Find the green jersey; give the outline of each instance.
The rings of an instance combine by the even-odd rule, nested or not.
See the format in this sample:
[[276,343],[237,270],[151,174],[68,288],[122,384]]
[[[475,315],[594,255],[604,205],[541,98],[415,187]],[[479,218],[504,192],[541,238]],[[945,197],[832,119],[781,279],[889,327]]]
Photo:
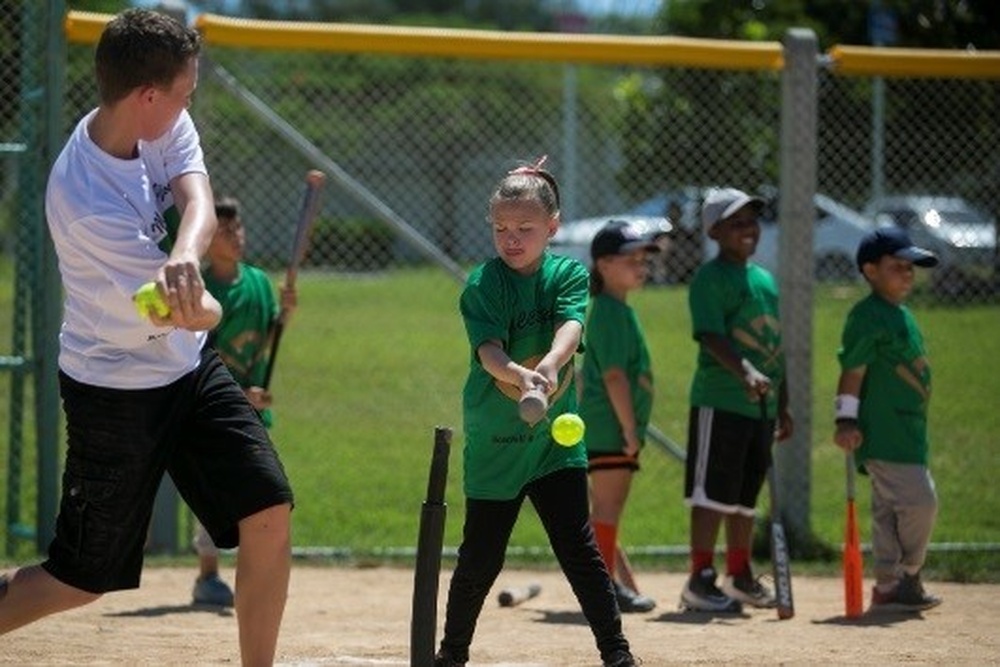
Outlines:
[[[238,383],[241,387],[262,386],[266,372],[269,351],[268,342],[270,328],[278,313],[278,308],[271,282],[266,273],[251,265],[239,263],[237,279],[228,284],[216,280],[207,268],[203,273],[206,288],[223,307],[223,315],[218,325],[212,332],[210,341]],[[260,414],[266,426],[270,426],[272,422],[271,410],[266,409]]]
[[[463,393],[464,443],[464,491],[469,498],[493,500],[514,499],[528,482],[558,470],[570,467],[587,467],[585,446],[562,447],[552,441],[548,419],[530,427],[519,418],[517,405],[521,393],[516,386],[498,381],[484,369],[476,351],[485,342],[496,339],[515,363],[533,368],[551,348],[557,326],[568,320],[585,321],[589,276],[586,268],[575,260],[546,253],[538,270],[530,276],[520,275],[496,257],[480,265],[471,272],[460,299],[460,308],[471,348],[470,369]],[[573,363],[567,363],[560,372],[559,387],[550,397],[549,415],[553,418],[564,412],[575,412],[577,403]]]
[[583,387],[580,414],[586,424],[586,443],[588,451],[601,452],[620,452],[625,443],[620,424],[612,406],[603,377],[610,369],[621,368],[629,382],[637,433],[640,443],[644,441],[653,403],[653,380],[650,358],[643,331],[633,308],[623,301],[603,293],[595,296],[591,303],[586,326],[586,348],[582,368]]
[[[785,361],[781,337],[778,290],[774,278],[767,270],[753,263],[736,264],[717,257],[698,268],[690,286],[689,303],[695,340],[703,334],[718,334],[728,338],[739,355],[750,362],[770,379],[774,388],[768,399],[768,415],[773,418],[777,412],[777,389],[784,382]],[[705,347],[700,345],[691,391],[691,405],[716,408],[755,419],[760,419],[760,409],[755,399],[749,395],[740,379],[722,365]]]
[[927,360],[922,336],[910,311],[905,306],[892,304],[873,293],[853,306],[846,320],[838,357],[844,371],[866,366],[860,397],[859,427],[865,437],[857,454],[859,463],[868,459],[928,465],[927,411],[931,390],[931,371]]

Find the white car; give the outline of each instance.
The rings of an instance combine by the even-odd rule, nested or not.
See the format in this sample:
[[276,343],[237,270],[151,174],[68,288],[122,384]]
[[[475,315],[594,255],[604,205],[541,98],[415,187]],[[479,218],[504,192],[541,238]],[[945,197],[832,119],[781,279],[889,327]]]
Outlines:
[[[820,280],[851,280],[860,278],[855,259],[857,248],[863,236],[873,228],[873,223],[856,211],[822,194],[815,194],[814,201],[816,214],[813,235],[814,276]],[[670,221],[677,227],[671,238],[675,240],[672,253],[681,255],[666,260],[684,269],[678,277],[685,282],[697,266],[714,256],[717,246],[704,235],[699,215],[701,199],[705,191],[691,187],[659,195],[643,202],[632,209],[630,213],[650,215],[657,211],[673,211]],[[761,216],[761,235],[753,261],[775,273],[778,265],[778,240],[779,226],[776,221],[777,207],[776,194],[772,191],[760,196],[768,202]]]
[[[591,263],[590,250],[592,239],[603,226],[613,220],[624,221],[636,227],[640,233],[655,236],[661,235],[668,237],[674,228],[664,216],[611,215],[563,222],[549,243],[549,248],[553,253],[572,257],[590,267]],[[659,253],[652,260],[650,280],[654,282],[664,282],[663,253]]]
[[897,225],[905,229],[913,242],[936,253],[943,265],[961,268],[972,266],[988,266],[993,262],[997,239],[996,221],[986,213],[978,209],[962,198],[951,196],[910,195],[893,195],[874,199],[866,205],[865,211],[878,225]]

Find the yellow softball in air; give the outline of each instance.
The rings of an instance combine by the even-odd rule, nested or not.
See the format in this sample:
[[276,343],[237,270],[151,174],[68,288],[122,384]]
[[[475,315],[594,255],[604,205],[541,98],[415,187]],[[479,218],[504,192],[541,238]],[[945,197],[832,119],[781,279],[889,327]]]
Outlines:
[[555,442],[562,446],[569,447],[576,445],[583,439],[585,431],[585,423],[579,415],[574,413],[564,413],[556,417],[552,423],[551,430],[552,437]]

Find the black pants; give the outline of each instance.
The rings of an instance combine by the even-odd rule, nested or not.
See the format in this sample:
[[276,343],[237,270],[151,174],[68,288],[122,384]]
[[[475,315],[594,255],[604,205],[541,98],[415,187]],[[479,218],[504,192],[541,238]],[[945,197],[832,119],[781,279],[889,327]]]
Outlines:
[[602,657],[629,646],[622,632],[621,618],[611,581],[596,544],[590,523],[586,469],[572,468],[555,472],[528,484],[516,499],[504,501],[467,499],[465,525],[456,568],[450,583],[442,648],[458,661],[466,660],[478,617],[488,594],[503,566],[507,544],[525,496],[530,499],[547,533],[552,549],[578,600],[594,635]]

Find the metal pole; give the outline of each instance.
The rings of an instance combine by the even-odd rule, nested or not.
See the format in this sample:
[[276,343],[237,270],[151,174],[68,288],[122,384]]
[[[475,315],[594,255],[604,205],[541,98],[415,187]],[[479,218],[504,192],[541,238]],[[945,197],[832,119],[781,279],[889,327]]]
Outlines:
[[62,118],[64,94],[65,37],[62,26],[66,6],[61,0],[50,0],[46,5],[47,13],[37,24],[46,36],[47,60],[43,95],[38,98],[45,105],[38,112],[43,125],[37,136],[41,149],[36,161],[34,177],[37,189],[33,198],[38,211],[33,211],[29,223],[39,226],[35,235],[37,268],[34,289],[33,343],[35,354],[35,416],[38,457],[37,462],[38,481],[36,546],[39,552],[44,551],[54,535],[59,493],[59,404],[57,374],[58,370],[58,333],[61,320],[62,295],[54,247],[48,234],[42,204],[47,173],[59,150],[64,136]]
[[576,216],[578,208],[577,199],[578,166],[577,145],[578,132],[577,127],[577,71],[575,66],[567,64],[564,68],[563,117],[563,147],[564,163],[562,167],[562,189],[561,216],[563,221],[570,220]]
[[811,422],[812,329],[814,263],[811,250],[813,243],[817,162],[817,71],[818,49],[816,35],[808,29],[789,29],[784,40],[785,67],[782,75],[782,97],[780,147],[779,266],[782,324],[782,339],[786,357],[791,411],[795,422],[795,432],[791,442],[775,446],[775,463],[778,480],[785,500],[783,514],[792,545],[809,535]]

